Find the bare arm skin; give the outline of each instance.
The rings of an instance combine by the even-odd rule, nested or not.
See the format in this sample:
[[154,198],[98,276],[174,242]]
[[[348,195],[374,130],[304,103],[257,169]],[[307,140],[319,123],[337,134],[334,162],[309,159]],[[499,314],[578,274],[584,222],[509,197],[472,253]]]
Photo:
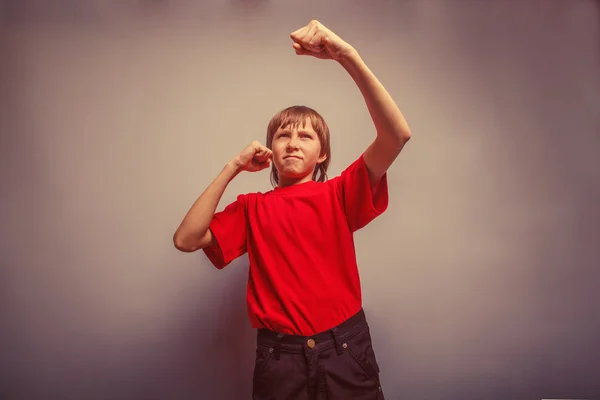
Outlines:
[[269,167],[272,152],[257,141],[254,141],[232,160],[226,164],[215,180],[211,183],[194,203],[173,235],[173,241],[176,248],[184,252],[194,252],[216,242],[209,227],[219,202],[229,182],[242,171],[256,172]]
[[307,25],[289,35],[294,42],[293,47],[298,55],[309,55],[317,58],[335,60],[346,70],[355,82],[364,98],[377,133],[376,138],[364,152],[364,158],[369,174],[371,185],[375,185],[381,178],[397,157],[404,146],[411,136],[411,132],[405,119],[391,96],[367,66],[354,48],[318,21],[314,20]]

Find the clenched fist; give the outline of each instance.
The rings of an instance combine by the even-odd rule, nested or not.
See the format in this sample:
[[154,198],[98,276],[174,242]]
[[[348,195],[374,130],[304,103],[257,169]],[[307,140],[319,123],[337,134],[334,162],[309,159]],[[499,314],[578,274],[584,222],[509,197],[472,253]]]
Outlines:
[[313,20],[307,25],[291,33],[290,37],[294,42],[293,47],[298,55],[309,55],[323,59],[330,59],[338,61],[348,56],[354,49],[333,32],[317,21]]
[[236,158],[235,163],[238,168],[245,171],[256,172],[264,169],[270,167],[271,161],[272,151],[257,141],[254,141],[241,151]]

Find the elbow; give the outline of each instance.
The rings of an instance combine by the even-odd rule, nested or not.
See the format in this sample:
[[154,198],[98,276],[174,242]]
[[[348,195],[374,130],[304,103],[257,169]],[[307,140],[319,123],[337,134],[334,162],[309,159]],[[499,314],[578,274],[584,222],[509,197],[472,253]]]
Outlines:
[[406,143],[410,140],[411,136],[411,132],[408,130],[404,131],[401,131],[393,136],[393,144],[396,149],[402,149]]
[[177,234],[176,233],[173,237],[173,241],[174,247],[178,250],[183,252],[187,252],[184,244],[177,236]]
[[176,233],[173,236],[173,241],[174,247],[178,250],[182,252],[189,253],[194,251],[195,249],[191,248],[188,243],[186,243],[178,232],[174,232]]
[[402,145],[409,141],[412,135],[410,130],[408,129],[401,131],[398,136],[399,137],[399,141]]
[[209,234],[209,231],[203,235],[197,236],[189,233],[187,234],[182,234],[179,230],[174,233],[173,238],[173,243],[176,249],[183,252],[189,253],[194,252],[207,246],[212,243],[212,234]]

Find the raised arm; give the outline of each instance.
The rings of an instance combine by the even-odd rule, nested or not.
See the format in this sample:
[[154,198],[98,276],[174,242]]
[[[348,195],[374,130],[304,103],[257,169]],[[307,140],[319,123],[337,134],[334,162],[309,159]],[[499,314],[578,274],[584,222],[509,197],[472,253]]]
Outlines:
[[174,245],[179,250],[185,252],[192,252],[214,243],[214,239],[209,227],[219,202],[229,182],[241,171],[259,171],[269,167],[272,152],[257,141],[250,144],[238,155],[227,164],[216,178],[205,190],[195,202],[187,213],[173,236]]
[[333,32],[314,19],[306,26],[292,33],[293,46],[297,55],[309,55],[323,59],[332,59],[340,63],[349,74],[357,85],[364,98],[375,127],[377,134],[375,139],[364,152],[364,158],[369,174],[370,181],[373,186],[385,173],[397,157],[406,143],[411,138],[411,132],[404,117],[391,96],[364,62],[356,50]]

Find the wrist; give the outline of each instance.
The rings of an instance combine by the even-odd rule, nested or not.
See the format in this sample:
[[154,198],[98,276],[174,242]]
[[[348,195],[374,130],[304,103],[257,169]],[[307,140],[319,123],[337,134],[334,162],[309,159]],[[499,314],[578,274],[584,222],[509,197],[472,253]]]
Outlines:
[[226,164],[225,169],[232,173],[234,177],[237,174],[242,171],[242,164],[238,157],[236,157],[230,161]]
[[360,57],[356,49],[349,45],[348,46],[348,50],[345,51],[338,61],[344,68],[348,68],[352,65],[356,64],[360,61]]

